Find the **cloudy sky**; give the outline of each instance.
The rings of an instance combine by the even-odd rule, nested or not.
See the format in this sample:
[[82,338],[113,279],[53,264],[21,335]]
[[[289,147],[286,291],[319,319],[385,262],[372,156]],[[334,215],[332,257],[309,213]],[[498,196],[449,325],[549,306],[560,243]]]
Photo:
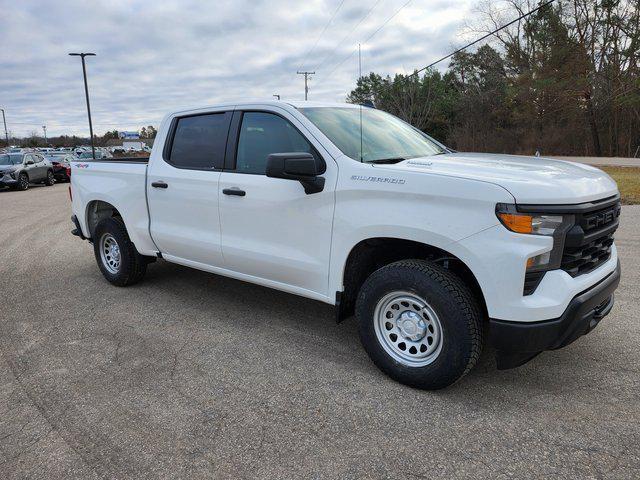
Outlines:
[[300,99],[304,97],[303,78],[295,73],[300,69],[317,71],[310,84],[310,100],[343,101],[357,79],[357,43],[362,42],[363,70],[381,73],[410,72],[463,44],[462,32],[475,4],[474,0],[304,0],[167,1],[83,0],[0,0],[0,107],[6,110],[9,130],[16,136],[26,135],[46,124],[49,135],[68,134],[87,135],[86,109],[79,58],[66,55],[76,51],[94,52],[98,55],[87,59],[94,131],[99,135],[111,129],[134,130],[149,124],[157,126],[163,115],[173,109],[244,98],[270,98],[277,93],[284,99]]

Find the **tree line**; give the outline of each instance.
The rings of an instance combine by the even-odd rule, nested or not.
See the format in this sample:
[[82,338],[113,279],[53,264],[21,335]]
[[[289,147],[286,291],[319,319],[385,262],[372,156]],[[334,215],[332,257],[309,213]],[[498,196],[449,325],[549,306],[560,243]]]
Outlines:
[[[346,100],[353,103],[374,102],[375,106],[400,117],[446,144],[458,150],[531,154],[536,151],[554,155],[640,156],[640,0],[563,0],[550,5],[495,35],[493,41],[472,52],[464,51],[453,56],[445,73],[431,68],[421,75],[397,75],[393,77],[372,73],[359,79]],[[509,0],[498,5],[488,1],[477,6],[476,24],[469,26],[479,37],[538,6],[532,0]]]

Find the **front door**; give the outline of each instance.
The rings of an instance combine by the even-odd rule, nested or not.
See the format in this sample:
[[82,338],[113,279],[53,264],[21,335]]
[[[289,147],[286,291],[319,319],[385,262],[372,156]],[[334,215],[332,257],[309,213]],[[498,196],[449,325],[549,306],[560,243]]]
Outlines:
[[232,112],[214,111],[209,113],[173,118],[165,148],[154,148],[147,178],[147,187],[150,217],[150,232],[153,240],[166,259],[197,267],[203,265],[221,267],[222,263],[220,240],[220,222],[218,204],[218,187]]
[[[226,268],[239,273],[281,284],[288,290],[304,290],[320,296],[327,296],[331,236],[334,205],[334,192],[337,170],[336,165],[320,145],[309,141],[302,132],[304,128],[296,119],[284,112],[278,113],[267,111],[235,112],[239,119],[233,123],[239,125],[237,143],[230,142],[233,158],[232,165],[220,175],[220,204],[223,254]],[[301,152],[311,153],[321,162],[319,151],[324,151],[326,185],[322,192],[308,195],[298,181],[266,177],[265,170],[267,157],[272,153]]]

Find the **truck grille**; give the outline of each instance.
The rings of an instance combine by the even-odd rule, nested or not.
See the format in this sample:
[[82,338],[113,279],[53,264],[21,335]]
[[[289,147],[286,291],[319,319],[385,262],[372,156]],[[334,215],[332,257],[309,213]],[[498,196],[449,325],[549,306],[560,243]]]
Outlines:
[[606,262],[611,257],[611,249],[614,239],[614,233],[618,227],[621,209],[620,201],[592,211],[576,214],[576,223],[567,234],[560,268],[575,277],[588,273]]

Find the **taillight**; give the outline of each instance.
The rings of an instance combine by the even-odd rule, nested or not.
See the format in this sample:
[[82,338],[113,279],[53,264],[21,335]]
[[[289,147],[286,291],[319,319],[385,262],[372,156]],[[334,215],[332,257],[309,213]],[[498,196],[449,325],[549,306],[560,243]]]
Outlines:
[[69,179],[71,176],[71,170],[70,166],[68,167],[66,167],[66,174]]

